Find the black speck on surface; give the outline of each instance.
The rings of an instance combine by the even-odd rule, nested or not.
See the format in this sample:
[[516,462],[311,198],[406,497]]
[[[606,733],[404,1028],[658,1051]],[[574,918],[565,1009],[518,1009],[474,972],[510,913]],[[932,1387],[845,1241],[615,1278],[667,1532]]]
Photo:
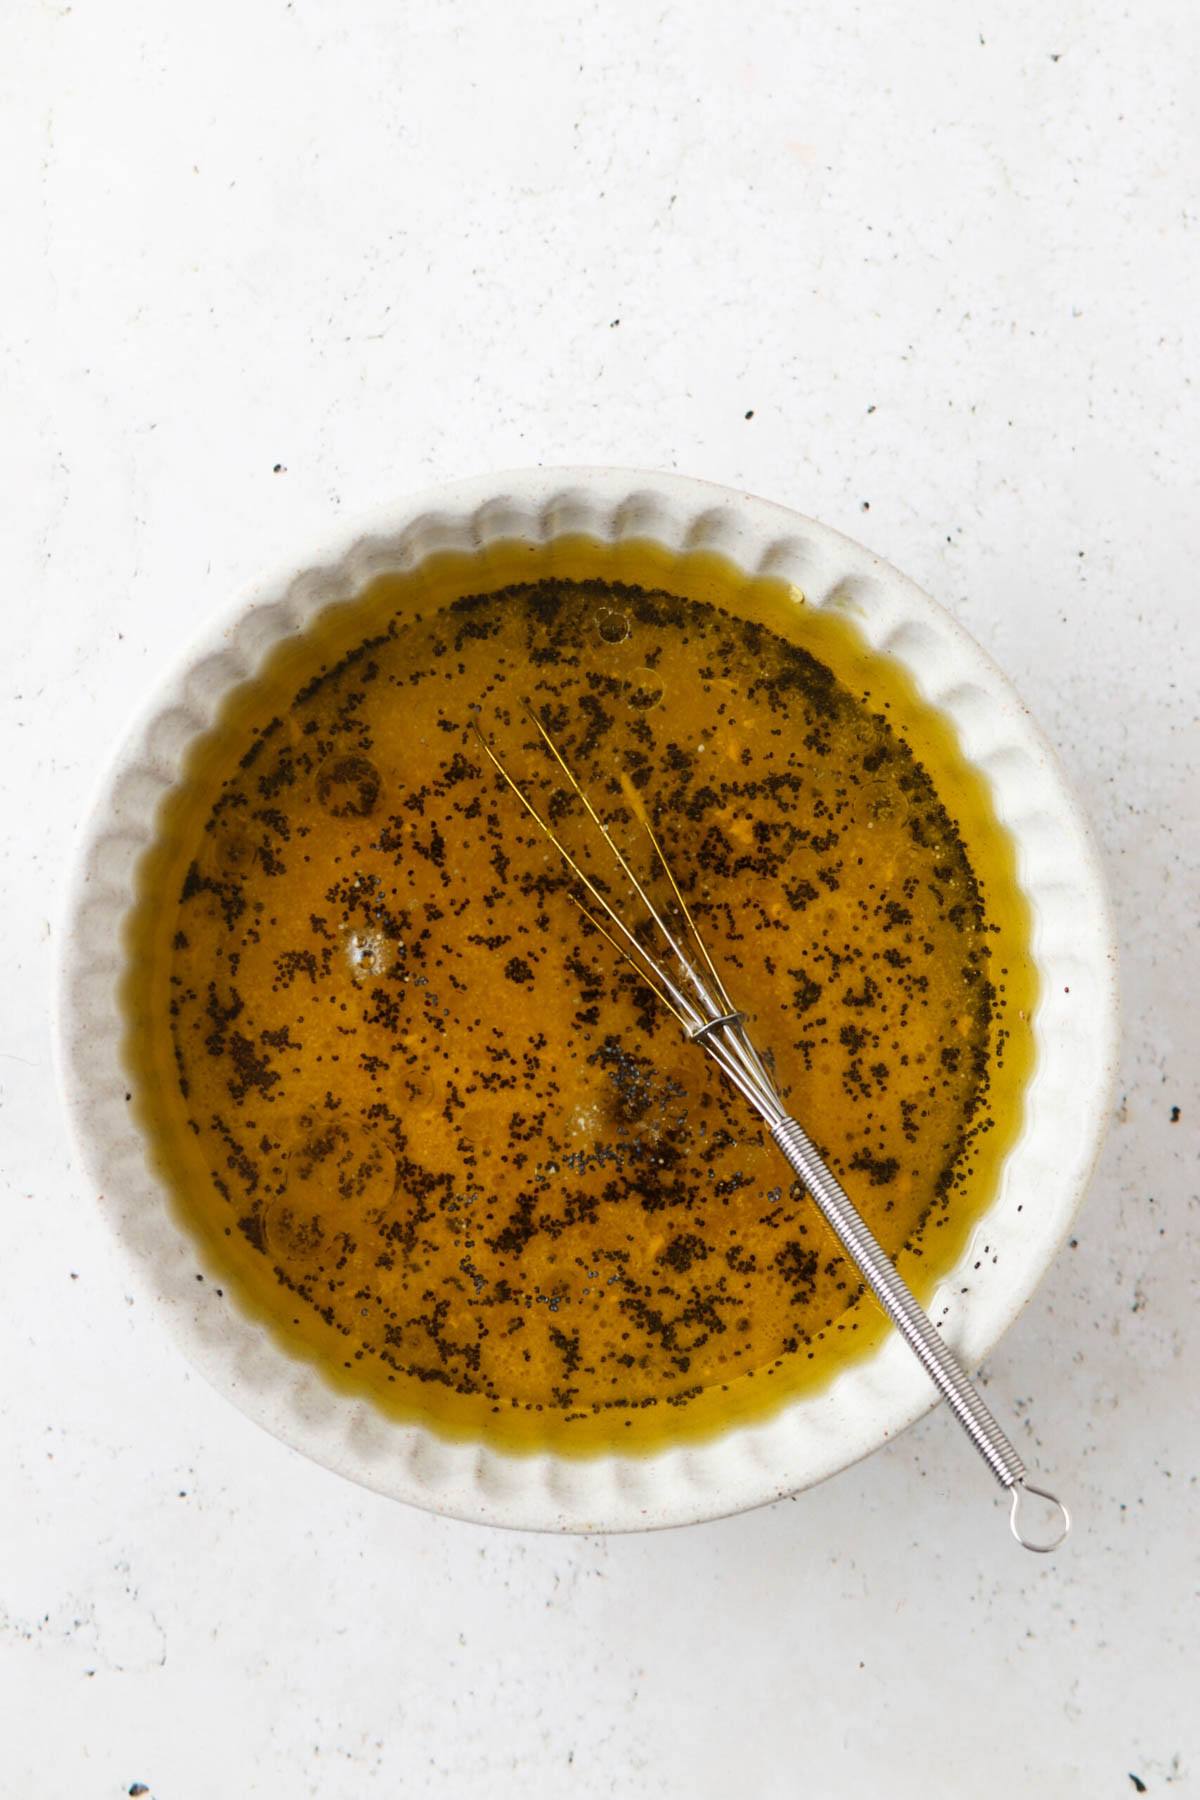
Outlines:
[[1170,1119],[1171,1123],[1179,1122],[1181,1115],[1181,1111],[1180,1107],[1176,1105],[1171,1108]]
[[286,472],[286,466],[281,463],[276,463],[273,467],[273,473],[277,473]]
[[752,409],[746,411],[744,416],[747,421],[754,417],[754,410]]
[[1129,1779],[1133,1785],[1136,1792],[1143,1793],[1147,1791],[1146,1785],[1135,1773],[1129,1772]]
[[135,1782],[128,1788],[128,1794],[133,1797],[142,1796],[146,1795],[149,1791],[148,1787],[144,1784],[139,1782]]

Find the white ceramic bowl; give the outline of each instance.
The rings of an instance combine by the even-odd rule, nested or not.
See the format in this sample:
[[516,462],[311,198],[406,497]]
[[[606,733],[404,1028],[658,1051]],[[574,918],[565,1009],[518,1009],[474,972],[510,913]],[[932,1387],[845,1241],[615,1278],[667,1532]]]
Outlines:
[[410,568],[435,551],[476,549],[499,538],[539,544],[579,532],[605,541],[648,538],[672,550],[715,550],[749,573],[773,574],[799,586],[810,606],[847,609],[873,649],[897,660],[955,729],[964,755],[982,772],[1017,849],[1019,879],[1031,907],[1040,993],[1034,1021],[1036,1060],[1021,1132],[1005,1163],[998,1190],[963,1257],[938,1288],[929,1310],[965,1364],[974,1367],[995,1345],[1042,1280],[1077,1211],[1105,1131],[1117,1050],[1116,952],[1103,882],[1087,827],[1050,749],[1013,690],[975,643],[913,583],[847,538],[775,504],[678,476],[583,468],[518,472],[441,487],[340,532],[306,561],[255,587],[182,656],[119,745],[85,826],[69,898],[59,973],[60,1070],[83,1164],[154,1313],[214,1385],[249,1415],[296,1449],[363,1484],[427,1509],[492,1524],[559,1530],[627,1530],[677,1524],[733,1513],[812,1485],[870,1452],[929,1410],[935,1396],[911,1354],[893,1332],[876,1352],[765,1422],[738,1427],[713,1440],[649,1453],[578,1458],[501,1452],[388,1420],[368,1403],[334,1391],[205,1280],[197,1247],[175,1224],[126,1105],[117,988],[123,962],[122,921],[132,901],[135,863],[154,835],[156,811],[194,737],[212,724],[226,690],[250,676],[273,646],[386,570]]

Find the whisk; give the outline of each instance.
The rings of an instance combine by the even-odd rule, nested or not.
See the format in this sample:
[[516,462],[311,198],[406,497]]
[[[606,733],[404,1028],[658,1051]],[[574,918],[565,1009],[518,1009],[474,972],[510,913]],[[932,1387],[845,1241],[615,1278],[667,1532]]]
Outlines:
[[[865,1283],[920,1362],[999,1484],[1011,1494],[1010,1527],[1022,1547],[1042,1554],[1058,1548],[1071,1528],[1068,1509],[1056,1496],[1030,1482],[1020,1456],[803,1129],[783,1106],[770,1068],[746,1031],[746,1016],[730,998],[644,810],[638,819],[669,887],[679,919],[673,926],[656,905],[541,720],[530,708],[525,709],[542,742],[645,911],[642,935],[655,936],[655,951],[648,950],[595,879],[588,874],[476,727],[484,753],[588,895],[591,906],[572,896],[582,914],[636,972],[679,1023],[686,1037],[704,1050],[758,1116]],[[1022,1507],[1028,1496],[1037,1496],[1056,1512],[1056,1530],[1044,1539],[1032,1536],[1023,1524]]]

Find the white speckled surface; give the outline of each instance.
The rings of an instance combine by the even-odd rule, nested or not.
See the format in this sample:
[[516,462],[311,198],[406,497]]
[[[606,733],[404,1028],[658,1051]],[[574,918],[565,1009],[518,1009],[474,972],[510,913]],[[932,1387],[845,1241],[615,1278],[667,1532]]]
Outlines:
[[[0,1412],[0,1660],[5,1794],[207,1800],[212,1795],[676,1795],[1117,1796],[1198,1786],[1200,1100],[1192,961],[1198,920],[1195,329],[1196,26],[1178,6],[900,7],[475,7],[264,0],[187,10],[116,0],[104,10],[17,4],[4,21],[0,95],[5,241],[0,549],[14,646],[4,674],[4,979],[0,1063],[7,1253],[0,1268],[5,1374]],[[1127,1034],[1115,1125],[1071,1247],[988,1366],[989,1398],[1072,1487],[1079,1523],[1067,1553],[1036,1564],[1005,1539],[998,1501],[943,1414],[796,1503],[649,1539],[564,1540],[502,1535],[399,1508],[305,1463],[237,1416],[143,1322],[65,1143],[48,1054],[49,920],[97,759],[169,655],[232,591],[347,512],[477,468],[589,461],[678,468],[781,499],[867,542],[942,599],[1008,671],[1057,746],[1104,846],[1122,940]]]

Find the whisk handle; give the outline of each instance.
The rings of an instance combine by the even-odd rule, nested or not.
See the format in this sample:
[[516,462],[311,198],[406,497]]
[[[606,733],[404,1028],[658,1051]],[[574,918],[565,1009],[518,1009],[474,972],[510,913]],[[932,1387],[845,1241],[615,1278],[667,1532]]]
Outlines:
[[[1044,1551],[1058,1547],[1070,1525],[1067,1511],[1056,1498],[1028,1484],[1022,1459],[874,1236],[797,1122],[787,1117],[771,1126],[771,1135],[871,1291],[918,1358],[1000,1486],[1013,1492],[1012,1527],[1024,1547]],[[1060,1509],[1064,1526],[1052,1543],[1034,1542],[1021,1535],[1017,1523],[1018,1501],[1026,1491],[1041,1495]]]

